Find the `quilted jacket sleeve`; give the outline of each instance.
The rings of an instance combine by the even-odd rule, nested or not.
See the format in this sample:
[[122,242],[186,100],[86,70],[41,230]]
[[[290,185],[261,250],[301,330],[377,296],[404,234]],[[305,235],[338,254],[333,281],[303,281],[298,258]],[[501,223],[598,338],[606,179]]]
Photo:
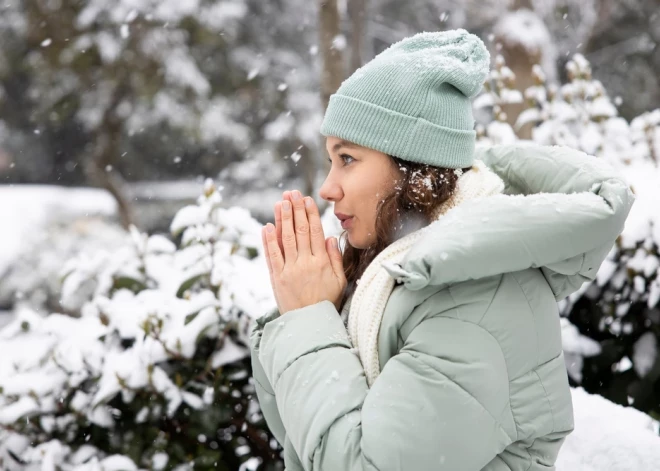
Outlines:
[[252,371],[252,375],[255,385],[257,396],[263,415],[270,430],[278,442],[283,445],[285,441],[285,432],[275,400],[275,394],[271,385],[264,372],[263,367],[259,359],[259,353],[263,328],[267,323],[279,317],[279,313],[276,309],[274,312],[263,316],[257,320],[250,334],[250,344]]
[[[562,299],[579,288],[583,283],[594,279],[600,266],[623,229],[625,220],[634,201],[634,197],[628,186],[613,167],[598,158],[567,147],[555,146],[542,146],[524,142],[514,145],[503,145],[488,147],[477,146],[476,157],[481,159],[504,180],[509,194],[530,194],[559,193],[569,195],[584,193],[597,195],[600,202],[594,205],[575,196],[570,202],[570,211],[557,222],[569,228],[572,215],[580,225],[568,233],[566,240],[556,239],[565,247],[575,247],[575,254],[571,257],[561,258],[551,263],[539,264],[557,299]],[[561,207],[558,201],[556,211],[560,213]]]
[[263,416],[271,432],[283,449],[283,456],[287,467],[287,471],[297,471],[303,469],[302,465],[284,428],[275,398],[275,393],[265,373],[259,357],[259,353],[262,335],[264,326],[269,322],[280,317],[279,311],[276,310],[257,319],[252,329],[250,336],[250,344],[252,371],[252,376],[254,380],[256,393]]
[[475,157],[481,160],[506,183],[505,194],[463,203],[432,224],[423,239],[412,247],[399,265],[384,267],[410,290],[415,291],[430,285],[440,286],[531,268],[540,268],[558,301],[578,289],[583,282],[593,280],[601,264],[621,232],[634,200],[634,194],[615,169],[600,159],[566,147],[520,144],[476,148]]
[[[264,325],[258,352],[259,360],[273,392],[283,427],[306,471],[417,470],[479,470],[488,463],[512,441],[501,425],[500,418],[508,414],[508,379],[503,355],[497,342],[479,327],[444,316],[436,316],[421,322],[409,336],[402,350],[388,361],[372,388],[368,388],[360,360],[352,349],[344,325],[332,302],[323,302],[293,311]],[[473,335],[469,345],[479,348],[468,348],[465,342],[438,341],[442,334],[456,328],[467,329],[459,335]]]

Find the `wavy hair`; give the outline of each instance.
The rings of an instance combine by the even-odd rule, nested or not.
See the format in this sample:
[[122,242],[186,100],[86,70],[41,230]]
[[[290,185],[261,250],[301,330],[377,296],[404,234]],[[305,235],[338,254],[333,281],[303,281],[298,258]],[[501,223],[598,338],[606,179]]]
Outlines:
[[431,223],[437,207],[448,200],[454,193],[459,176],[471,168],[457,169],[444,168],[406,161],[389,155],[399,170],[399,177],[393,191],[378,203],[375,224],[376,241],[365,249],[354,248],[348,243],[346,230],[340,236],[345,248],[343,254],[343,265],[348,284],[340,304],[340,311],[348,299],[354,292],[358,282],[366,269],[378,254],[393,242]]

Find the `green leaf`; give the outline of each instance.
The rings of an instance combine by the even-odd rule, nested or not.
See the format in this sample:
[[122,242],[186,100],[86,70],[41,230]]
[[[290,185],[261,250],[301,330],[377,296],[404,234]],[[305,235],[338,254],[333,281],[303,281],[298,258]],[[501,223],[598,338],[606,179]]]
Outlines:
[[196,346],[198,343],[199,345],[200,340],[204,337],[206,333],[212,326],[208,325],[210,326],[207,326],[200,331],[195,341]]
[[137,293],[147,288],[147,286],[143,282],[130,277],[122,276],[118,277],[115,277],[113,281],[113,290],[125,289],[129,289],[135,293]]
[[212,449],[198,447],[198,453],[195,459],[194,469],[204,470],[209,469],[214,469],[215,464],[219,462],[222,456],[222,452],[215,450],[210,450]]
[[203,274],[199,274],[192,277],[184,281],[179,288],[176,295],[178,298],[182,298],[184,293],[197,282],[202,279],[209,276],[204,272]]
[[246,249],[248,254],[248,258],[251,259],[253,259],[257,257],[258,255],[258,251],[256,248],[252,247],[247,247]]

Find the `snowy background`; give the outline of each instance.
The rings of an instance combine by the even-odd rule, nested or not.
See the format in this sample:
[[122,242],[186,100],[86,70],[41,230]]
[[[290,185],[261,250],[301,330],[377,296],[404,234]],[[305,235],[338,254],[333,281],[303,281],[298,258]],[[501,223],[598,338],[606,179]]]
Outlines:
[[0,393],[0,470],[94,470],[169,469],[282,470],[280,449],[267,430],[255,399],[245,341],[250,321],[274,307],[259,235],[283,189],[297,188],[316,197],[324,212],[326,236],[340,233],[334,216],[315,193],[327,170],[318,129],[327,97],[346,75],[393,42],[416,32],[464,27],[479,35],[492,51],[492,72],[474,106],[480,142],[505,143],[525,139],[548,145],[567,145],[608,161],[627,179],[638,197],[623,232],[594,281],[560,304],[566,366],[573,390],[576,426],[557,459],[558,471],[660,470],[660,354],[660,47],[660,13],[654,0],[611,2],[603,0],[382,1],[378,0],[330,1],[320,15],[317,2],[245,0],[49,0],[37,1],[0,0]]

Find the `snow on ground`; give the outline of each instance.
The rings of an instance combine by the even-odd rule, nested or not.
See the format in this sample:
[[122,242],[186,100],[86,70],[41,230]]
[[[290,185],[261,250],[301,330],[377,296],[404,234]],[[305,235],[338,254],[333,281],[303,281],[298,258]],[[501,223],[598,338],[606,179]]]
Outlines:
[[650,471],[660,469],[660,436],[658,436],[658,423],[647,415],[635,409],[614,404],[601,396],[588,394],[581,388],[572,390],[575,421],[575,431],[569,435],[560,451],[556,465],[557,471]]
[[0,220],[4,229],[0,232],[0,278],[8,267],[22,252],[28,248],[31,235],[43,229],[50,223],[57,220],[68,220],[83,216],[101,215],[110,216],[116,214],[116,203],[113,197],[105,190],[89,188],[68,188],[59,186],[41,185],[0,185]]
[[194,201],[201,194],[203,186],[203,179],[183,179],[172,181],[143,181],[133,182],[127,185],[131,195],[134,198],[148,200],[156,199],[161,200],[173,200],[178,201],[187,200]]

